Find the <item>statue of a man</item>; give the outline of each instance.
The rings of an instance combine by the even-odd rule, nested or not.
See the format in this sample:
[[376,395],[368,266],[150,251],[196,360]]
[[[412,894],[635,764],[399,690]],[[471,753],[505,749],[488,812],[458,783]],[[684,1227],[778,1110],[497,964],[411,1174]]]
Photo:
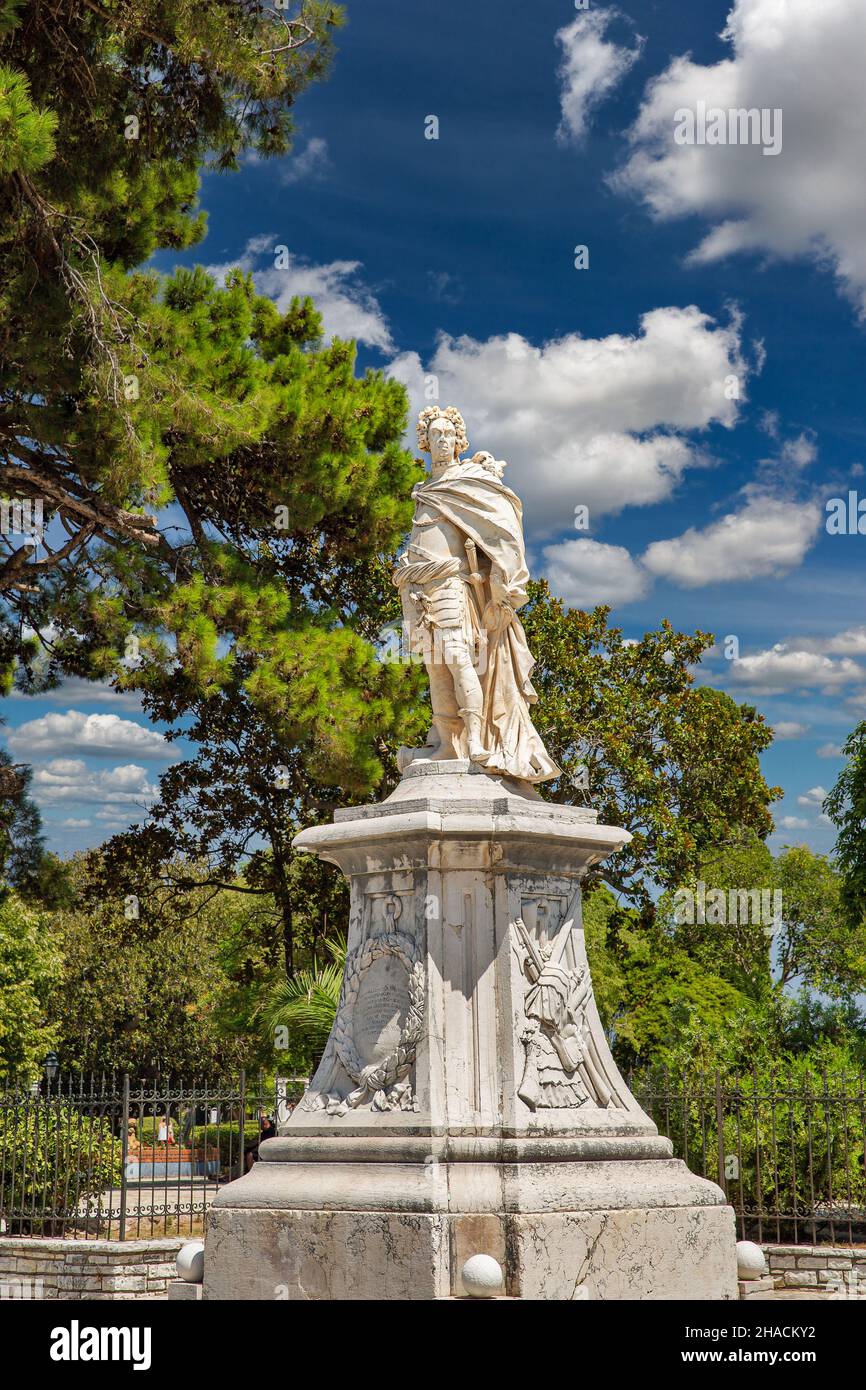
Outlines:
[[431,478],[413,489],[416,508],[408,549],[400,558],[393,576],[400,593],[412,650],[423,656],[430,683],[433,723],[427,740],[426,755],[438,759],[467,758],[491,772],[537,783],[558,776],[560,770],[549,757],[528,713],[538,697],[530,678],[534,663],[516,610],[526,601],[526,568],[520,499],[501,481],[505,465],[483,452],[461,461],[468,444],[463,418],[455,408],[428,407],[419,413],[418,447],[432,456]]

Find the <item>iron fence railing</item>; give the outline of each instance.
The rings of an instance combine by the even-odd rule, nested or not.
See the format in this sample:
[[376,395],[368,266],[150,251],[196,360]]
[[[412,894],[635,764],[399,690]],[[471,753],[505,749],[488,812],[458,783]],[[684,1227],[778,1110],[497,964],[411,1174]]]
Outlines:
[[254,1160],[266,1120],[279,1125],[304,1090],[306,1078],[249,1078],[242,1072],[234,1082],[163,1080],[140,1081],[125,1076],[68,1076],[21,1087],[7,1083],[0,1093],[0,1236],[73,1236],[98,1239],[131,1239],[157,1235],[192,1234],[202,1229],[204,1213],[220,1186],[238,1176]]
[[[266,1118],[279,1125],[303,1091],[307,1078],[250,1078],[242,1073],[234,1082],[140,1081],[127,1077],[68,1077],[28,1087],[6,1085],[0,1094],[0,1234],[124,1239],[199,1232],[214,1193],[253,1162]],[[740,1237],[779,1243],[866,1243],[866,1075],[790,1075],[779,1070],[731,1078],[716,1072],[678,1075],[657,1071],[632,1072],[628,1081],[637,1099],[693,1171],[719,1182],[735,1211]]]
[[679,1075],[656,1071],[632,1074],[628,1080],[637,1099],[692,1170],[719,1183],[735,1210],[740,1238],[776,1243],[815,1244],[823,1242],[860,1244],[866,1242],[866,1077],[863,1073],[794,1075],[781,1069],[731,1078],[717,1072]]

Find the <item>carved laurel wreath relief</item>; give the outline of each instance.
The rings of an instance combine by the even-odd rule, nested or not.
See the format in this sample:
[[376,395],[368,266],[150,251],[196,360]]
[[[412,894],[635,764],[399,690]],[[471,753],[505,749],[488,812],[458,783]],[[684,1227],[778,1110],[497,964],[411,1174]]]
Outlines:
[[[334,1026],[333,1041],[342,1065],[359,1087],[345,1099],[348,1106],[355,1107],[371,1097],[374,1109],[413,1108],[411,1089],[406,1079],[414,1061],[416,1048],[422,1034],[425,999],[425,967],[414,940],[407,934],[396,930],[368,938],[347,957],[341,1000]],[[396,957],[405,968],[408,978],[409,1006],[396,1048],[377,1062],[365,1066],[356,1049],[353,1032],[354,1007],[364,975],[374,962],[388,956]]]
[[[396,923],[403,913],[402,897],[413,898],[412,889],[366,894],[362,906],[364,938],[347,956],[339,1004],[327,1051],[357,1085],[345,1096],[342,1089],[326,1089],[336,1081],[334,1073],[321,1091],[311,1090],[301,1103],[303,1109],[314,1111],[323,1110],[329,1116],[339,1116],[366,1103],[375,1111],[419,1109],[411,1085],[410,1074],[423,1030],[426,975],[424,956],[412,934],[397,929]],[[356,1043],[355,1026],[360,990],[367,972],[379,961],[388,958],[397,959],[406,972],[408,1003],[396,1046],[383,1057],[369,1063],[364,1062]],[[385,930],[376,932],[373,923],[383,919]]]

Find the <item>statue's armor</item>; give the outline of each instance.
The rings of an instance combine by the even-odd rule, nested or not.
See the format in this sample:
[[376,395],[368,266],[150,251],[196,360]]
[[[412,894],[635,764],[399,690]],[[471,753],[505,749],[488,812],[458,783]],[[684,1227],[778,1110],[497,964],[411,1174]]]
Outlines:
[[474,666],[479,630],[478,614],[468,586],[468,566],[455,556],[442,560],[429,558],[419,547],[412,544],[396,572],[404,615],[408,627],[411,649],[428,659],[453,667]]
[[[409,546],[398,566],[395,577],[401,596],[404,614],[413,642],[428,641],[432,630],[441,633],[440,640],[463,650],[471,661],[474,657],[480,620],[475,602],[469,590],[469,567],[466,555],[464,534],[433,507],[418,498]],[[486,557],[478,556],[479,564],[487,568]]]
[[[394,580],[399,590],[412,652],[423,657],[431,677],[431,696],[435,721],[441,730],[450,723],[458,730],[462,725],[460,713],[482,713],[483,697],[477,669],[479,645],[485,640],[478,605],[471,589],[464,533],[419,498],[409,545],[396,567]],[[490,568],[485,556],[477,556],[480,567]]]
[[[462,461],[457,457],[458,445],[467,446],[459,413],[449,410],[444,420],[461,426],[450,431],[456,453],[449,463],[440,462],[449,431],[440,429],[428,438],[429,410],[419,416],[419,443],[434,457],[431,475],[413,489],[415,513],[408,546],[391,575],[401,597],[405,633],[412,658],[422,658],[428,675],[433,721],[422,751],[425,759],[465,760],[496,773],[535,783],[553,778],[561,772],[547,752],[528,712],[538,697],[530,679],[534,662],[516,611],[527,601],[527,578],[520,500],[502,481],[503,464],[484,452]],[[413,760],[414,749],[401,749],[398,755],[401,769]]]
[[468,606],[465,580],[460,575],[422,583],[410,595],[410,601],[414,603],[423,623],[432,628],[454,630],[452,634],[455,640],[466,640],[466,631],[470,616]]

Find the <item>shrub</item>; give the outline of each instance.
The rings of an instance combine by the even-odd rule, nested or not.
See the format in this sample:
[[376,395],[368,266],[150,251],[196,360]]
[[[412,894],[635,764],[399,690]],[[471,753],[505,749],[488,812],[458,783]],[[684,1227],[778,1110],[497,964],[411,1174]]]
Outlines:
[[66,1224],[73,1223],[82,1203],[89,1202],[94,1205],[104,1191],[121,1184],[121,1145],[106,1115],[91,1115],[66,1098],[21,1099],[21,1093],[0,1097],[0,1172],[3,1180],[0,1212],[9,1234],[61,1234]]

